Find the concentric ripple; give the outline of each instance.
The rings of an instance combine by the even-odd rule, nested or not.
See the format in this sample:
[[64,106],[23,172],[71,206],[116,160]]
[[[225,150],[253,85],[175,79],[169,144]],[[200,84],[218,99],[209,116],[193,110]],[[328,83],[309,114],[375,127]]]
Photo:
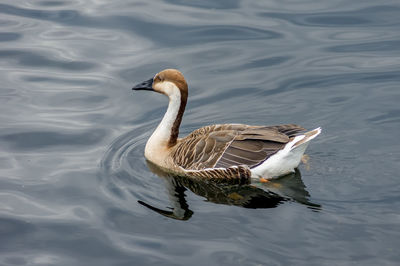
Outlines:
[[[155,178],[147,169],[146,163],[143,154],[145,144],[149,134],[149,130],[152,130],[153,124],[147,123],[133,129],[117,138],[109,147],[102,160],[100,165],[101,167],[100,176],[102,183],[104,193],[113,200],[117,201],[121,204],[125,204],[129,206],[136,203],[138,199],[146,199],[150,196],[146,192],[146,188],[157,186],[162,186],[161,182]],[[155,192],[153,190],[150,195]]]

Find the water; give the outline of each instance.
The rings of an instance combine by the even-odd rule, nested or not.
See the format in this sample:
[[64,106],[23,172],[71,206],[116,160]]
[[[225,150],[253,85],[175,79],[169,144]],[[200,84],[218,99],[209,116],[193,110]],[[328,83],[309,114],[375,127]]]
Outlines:
[[[340,265],[399,265],[400,223],[399,131],[400,127],[400,4],[396,1],[249,1],[245,0],[217,1],[130,1],[28,0],[20,1],[2,0],[0,8],[0,265]],[[181,69],[189,83],[190,96],[181,131],[183,135],[198,127],[213,123],[233,123],[264,124],[297,123],[309,129],[321,126],[324,132],[308,147],[309,164],[301,166],[297,173],[266,185],[210,184],[179,179],[151,171],[143,157],[145,142],[165,111],[167,101],[163,96],[144,92],[132,92],[131,87],[167,67]]]

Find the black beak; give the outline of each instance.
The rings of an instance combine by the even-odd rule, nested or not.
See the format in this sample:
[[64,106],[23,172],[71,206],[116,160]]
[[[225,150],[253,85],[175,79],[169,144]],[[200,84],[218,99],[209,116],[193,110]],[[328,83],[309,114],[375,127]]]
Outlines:
[[132,90],[148,90],[153,91],[152,85],[153,83],[153,78],[150,79],[145,81],[133,87]]

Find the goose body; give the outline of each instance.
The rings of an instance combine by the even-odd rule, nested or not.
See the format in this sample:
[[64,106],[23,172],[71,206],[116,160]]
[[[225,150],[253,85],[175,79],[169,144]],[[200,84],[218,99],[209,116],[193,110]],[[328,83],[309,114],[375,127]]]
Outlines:
[[222,124],[205,126],[194,131],[183,138],[178,138],[180,124],[186,105],[188,94],[188,87],[183,75],[176,69],[167,69],[160,72],[150,79],[135,86],[133,90],[148,90],[162,93],[169,97],[169,103],[168,108],[162,120],[147,142],[145,149],[145,158],[151,162],[167,171],[182,175],[211,179],[239,179],[244,180],[252,178],[272,179],[290,173],[298,166],[310,140],[316,137],[322,130],[318,128],[304,133],[305,129],[299,126],[292,124],[272,126],[255,126],[240,124]]

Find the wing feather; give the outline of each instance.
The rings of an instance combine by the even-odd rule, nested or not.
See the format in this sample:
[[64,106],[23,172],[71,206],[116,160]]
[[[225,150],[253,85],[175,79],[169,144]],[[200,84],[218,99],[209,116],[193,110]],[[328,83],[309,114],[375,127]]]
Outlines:
[[173,153],[173,157],[176,164],[188,170],[199,170],[211,168],[230,168],[236,166],[242,166],[253,167],[260,164],[285,146],[290,139],[305,129],[293,124],[273,126],[251,126],[239,124],[228,124],[226,125],[217,125],[207,126],[196,130],[183,139],[180,139]]

